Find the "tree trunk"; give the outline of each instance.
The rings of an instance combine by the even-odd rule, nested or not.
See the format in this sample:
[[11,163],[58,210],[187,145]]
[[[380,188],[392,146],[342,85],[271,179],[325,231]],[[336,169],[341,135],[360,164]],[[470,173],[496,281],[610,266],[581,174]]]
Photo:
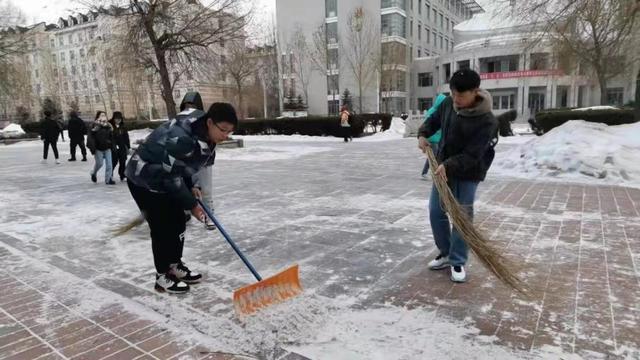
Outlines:
[[161,89],[162,97],[165,103],[168,118],[172,119],[176,117],[176,105],[173,99],[172,88],[165,56],[165,52],[157,48],[155,52],[159,73],[161,81]]
[[243,104],[242,86],[240,82],[237,82],[237,86],[238,106],[238,114],[240,119],[244,119],[246,117],[244,113]]
[[600,88],[600,100],[599,104],[601,105],[605,105],[606,103],[606,95],[607,91],[606,84],[606,79],[605,81],[604,77],[598,76],[598,80]]

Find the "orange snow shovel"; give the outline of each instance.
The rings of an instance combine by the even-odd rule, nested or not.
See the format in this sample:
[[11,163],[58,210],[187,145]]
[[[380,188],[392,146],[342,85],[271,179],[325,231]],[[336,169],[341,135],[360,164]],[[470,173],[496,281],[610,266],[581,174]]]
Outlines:
[[299,278],[299,268],[297,264],[275,275],[265,279],[262,278],[253,266],[240,250],[207,206],[202,201],[198,199],[199,204],[204,210],[207,215],[215,224],[225,239],[252,273],[258,282],[241,288],[234,291],[234,298],[233,300],[236,313],[240,315],[249,315],[267,306],[285,301],[300,294],[302,290]]

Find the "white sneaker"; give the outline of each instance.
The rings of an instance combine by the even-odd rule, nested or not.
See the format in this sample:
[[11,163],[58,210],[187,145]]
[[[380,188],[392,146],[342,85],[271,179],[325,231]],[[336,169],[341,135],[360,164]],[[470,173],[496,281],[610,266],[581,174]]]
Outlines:
[[466,273],[464,267],[465,266],[451,266],[451,281],[461,283],[466,281]]
[[440,253],[435,259],[430,261],[428,264],[428,268],[432,270],[440,270],[445,268],[449,266],[449,261],[448,256],[444,256]]
[[56,164],[60,164],[60,162],[57,158],[55,161]]
[[177,294],[183,294],[189,291],[189,285],[184,282],[177,279],[172,275],[167,273],[168,274],[156,274],[155,289],[160,292],[165,292]]

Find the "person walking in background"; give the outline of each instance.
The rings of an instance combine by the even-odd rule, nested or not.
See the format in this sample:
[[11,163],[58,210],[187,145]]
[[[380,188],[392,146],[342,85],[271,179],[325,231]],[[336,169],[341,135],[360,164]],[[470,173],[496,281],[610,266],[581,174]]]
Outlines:
[[344,142],[352,141],[351,129],[351,125],[349,123],[349,118],[350,114],[348,109],[346,105],[341,106],[340,115],[340,121],[344,139]]
[[[431,108],[426,111],[424,117],[424,125],[429,121],[429,116],[432,115],[447,96],[443,94],[439,94]],[[434,154],[438,152],[438,144],[441,139],[441,130],[438,130],[435,134],[427,139],[431,146]],[[428,173],[429,171],[429,163],[428,159],[426,159],[421,175],[424,180],[428,180],[430,178]]]
[[42,120],[41,135],[41,139],[44,141],[43,158],[42,162],[45,163],[47,162],[49,146],[50,146],[54,154],[56,164],[60,164],[59,159],[59,155],[57,147],[57,143],[59,135],[62,131],[58,122],[52,118],[52,113],[46,109],[44,112],[44,119]]
[[130,147],[131,149],[128,131],[124,123],[124,118],[121,112],[115,111],[110,122],[113,128],[114,134],[114,138],[112,160],[113,168],[114,172],[117,164],[119,164],[118,173],[121,181],[124,181],[127,157]]
[[104,162],[105,168],[105,183],[108,185],[115,185],[115,183],[112,179],[112,159],[113,137],[113,130],[107,119],[106,113],[102,111],[98,111],[95,120],[94,124],[89,134],[87,144],[92,154],[94,154],[95,162],[94,168],[91,172],[91,179],[94,183],[97,182],[97,173],[101,168]]
[[67,161],[76,161],[76,147],[79,146],[81,151],[82,157],[82,161],[87,161],[86,155],[85,138],[84,138],[87,133],[87,129],[86,125],[84,121],[78,117],[78,114],[74,111],[69,112],[68,131],[68,136],[70,140],[70,153],[71,157]]

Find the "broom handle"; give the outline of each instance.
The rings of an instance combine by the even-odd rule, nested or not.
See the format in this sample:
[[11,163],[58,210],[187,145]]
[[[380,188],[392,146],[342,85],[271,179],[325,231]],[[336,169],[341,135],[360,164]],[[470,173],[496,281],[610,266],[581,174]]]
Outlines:
[[257,280],[258,281],[262,281],[262,278],[257,271],[249,261],[244,255],[231,238],[220,223],[215,217],[209,208],[199,199],[197,199],[199,204],[204,210],[208,217],[214,222],[218,229],[222,234],[225,239],[244,263],[249,269]]

